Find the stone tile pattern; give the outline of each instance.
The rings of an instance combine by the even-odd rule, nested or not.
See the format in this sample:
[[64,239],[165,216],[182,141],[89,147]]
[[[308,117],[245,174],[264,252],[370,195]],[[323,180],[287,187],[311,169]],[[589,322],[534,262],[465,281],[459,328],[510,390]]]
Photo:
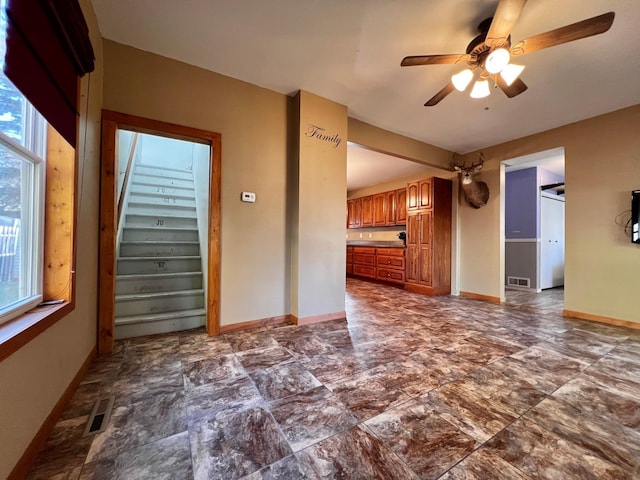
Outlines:
[[[200,330],[118,341],[114,354],[96,359],[32,468],[29,479],[222,479],[226,480],[357,479],[640,479],[640,331],[562,318],[561,292],[544,293],[521,304],[496,305],[458,297],[429,298],[386,286],[348,279],[346,298],[347,319],[308,326],[287,326],[209,337]],[[115,395],[115,408],[105,431],[87,438],[81,436],[95,399]]]

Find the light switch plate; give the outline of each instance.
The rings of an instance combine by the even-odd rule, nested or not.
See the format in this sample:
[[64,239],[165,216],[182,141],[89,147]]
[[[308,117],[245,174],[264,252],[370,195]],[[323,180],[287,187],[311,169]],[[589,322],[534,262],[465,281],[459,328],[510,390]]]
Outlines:
[[253,203],[256,201],[256,194],[253,192],[242,192],[241,196],[241,200],[244,202],[248,202]]

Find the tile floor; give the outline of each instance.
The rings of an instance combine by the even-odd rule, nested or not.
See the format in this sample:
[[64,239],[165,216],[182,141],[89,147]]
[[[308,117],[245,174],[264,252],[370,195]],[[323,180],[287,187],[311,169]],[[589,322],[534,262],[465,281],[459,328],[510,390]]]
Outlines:
[[[449,479],[640,479],[640,331],[561,318],[557,295],[538,296],[533,304],[498,305],[455,297],[433,298],[410,294],[399,289],[350,279],[347,283],[347,319],[305,327],[288,326],[210,338],[200,331],[120,341],[113,356],[96,359],[35,464],[29,479],[272,479]],[[89,438],[81,436],[94,399],[114,394],[115,407],[106,431]]]

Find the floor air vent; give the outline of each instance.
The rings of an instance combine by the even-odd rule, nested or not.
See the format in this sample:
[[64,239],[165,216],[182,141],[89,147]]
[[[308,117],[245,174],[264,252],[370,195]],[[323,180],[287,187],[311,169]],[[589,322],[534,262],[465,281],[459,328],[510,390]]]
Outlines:
[[519,277],[508,276],[507,279],[507,286],[531,288],[530,287],[530,280],[529,278]]
[[89,417],[83,436],[88,436],[102,432],[106,428],[112,409],[115,397],[111,396],[106,398],[98,399],[95,404]]

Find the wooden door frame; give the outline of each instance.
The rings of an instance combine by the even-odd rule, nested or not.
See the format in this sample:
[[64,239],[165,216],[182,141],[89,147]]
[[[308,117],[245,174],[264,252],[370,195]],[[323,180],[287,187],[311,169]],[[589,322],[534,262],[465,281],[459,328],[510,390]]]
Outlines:
[[221,134],[203,130],[135,116],[106,110],[102,111],[102,132],[100,198],[99,280],[98,315],[98,353],[108,353],[113,351],[114,344],[117,213],[116,199],[118,168],[116,163],[117,141],[117,131],[121,129],[152,134],[210,145],[210,185],[208,244],[207,318],[206,327],[207,333],[212,336],[218,335],[220,330],[221,208]]

